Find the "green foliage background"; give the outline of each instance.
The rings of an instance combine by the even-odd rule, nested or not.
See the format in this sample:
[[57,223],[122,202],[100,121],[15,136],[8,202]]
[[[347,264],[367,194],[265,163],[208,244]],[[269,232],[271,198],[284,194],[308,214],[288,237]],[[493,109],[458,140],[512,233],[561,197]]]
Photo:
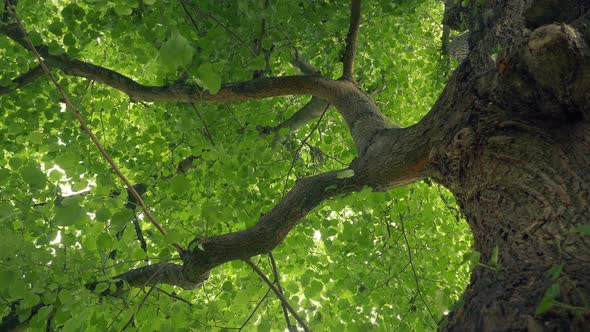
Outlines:
[[[285,330],[285,324],[279,301],[243,262],[236,261],[216,269],[201,290],[185,291],[166,286],[153,292],[142,305],[146,290],[132,290],[122,298],[101,299],[83,287],[86,282],[105,279],[148,263],[178,258],[169,243],[178,242],[186,246],[194,238],[226,233],[251,226],[282,197],[298,178],[344,167],[356,156],[347,128],[335,111],[329,111],[297,154],[298,148],[316,124],[311,124],[275,147],[271,137],[260,139],[256,125],[279,125],[310,99],[290,97],[231,104],[137,104],[115,89],[53,71],[86,120],[132,183],[147,183],[146,203],[171,235],[165,239],[146,221],[141,221],[149,252],[142,251],[131,223],[132,211],[125,208],[126,195],[112,196],[122,185],[62,103],[46,77],[0,99],[0,315],[7,315],[10,303],[20,299],[19,312],[23,320],[40,301],[58,308],[51,327],[71,331],[120,330],[134,314],[136,323],[127,330],[150,331],[212,330],[244,326],[244,330]],[[367,191],[325,202],[295,228],[284,243],[274,251],[286,297],[314,330],[430,331],[463,291],[469,274],[464,258],[470,250],[471,236],[448,191],[424,181],[385,193]],[[266,76],[298,74],[291,64],[293,46],[327,76],[338,77],[341,70],[340,58],[348,25],[349,1],[270,1],[267,6],[260,0],[198,1],[186,6],[196,22],[194,26],[178,1],[143,0],[111,1],[104,0],[46,1],[19,0],[17,11],[34,42],[47,44],[53,54],[64,54],[109,68],[150,85],[172,84],[186,69],[189,80],[215,92],[221,82],[250,80],[256,70],[272,69]],[[427,112],[443,88],[448,71],[439,57],[442,5],[439,1],[364,1],[357,64],[360,84],[370,91],[379,91],[374,97],[384,113],[401,126],[412,125]],[[0,38],[0,86],[10,86],[10,81],[37,64],[33,56],[6,38]],[[178,162],[191,155],[197,156],[195,168],[185,174],[176,174]],[[45,308],[31,320],[32,330],[42,329],[52,307]],[[267,255],[254,260],[271,276]],[[267,25],[257,52],[262,19]],[[91,189],[81,194],[59,198],[87,188]],[[264,53],[272,49],[267,65]],[[185,299],[190,305],[165,293]],[[115,260],[108,256],[115,249]]]

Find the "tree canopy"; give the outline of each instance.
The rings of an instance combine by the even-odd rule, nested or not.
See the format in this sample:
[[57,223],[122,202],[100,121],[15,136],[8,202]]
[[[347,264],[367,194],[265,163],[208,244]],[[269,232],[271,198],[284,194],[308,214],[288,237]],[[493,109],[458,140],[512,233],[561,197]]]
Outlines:
[[[245,260],[238,255],[228,263],[214,268],[204,283],[188,284],[177,275],[161,276],[160,270],[181,265],[185,251],[208,251],[206,244],[212,237],[254,228],[271,210],[297,194],[296,185],[324,176],[346,181],[356,174],[349,166],[368,143],[351,136],[349,119],[336,112],[331,102],[304,92],[309,81],[316,90],[324,77],[335,79],[347,74],[348,54],[353,51],[356,83],[371,96],[391,126],[412,126],[428,112],[442,91],[453,67],[441,53],[443,3],[433,0],[364,1],[356,45],[351,49],[355,12],[347,1],[293,1],[251,0],[221,1],[88,0],[43,2],[20,0],[15,7],[5,6],[0,16],[0,145],[0,315],[26,322],[32,329],[95,330],[285,330],[288,324],[302,326],[249,264],[255,264],[278,288],[299,317],[313,330],[432,330],[458,299],[467,283],[474,254],[470,249],[472,236],[449,191],[427,180],[386,191],[363,184],[351,183],[351,191],[332,183],[318,190],[324,202],[310,203],[311,212],[269,253]],[[87,125],[166,234],[161,233],[82,127]],[[69,102],[50,80],[26,42],[36,46]],[[138,283],[122,284],[115,278],[149,270]],[[280,90],[287,83],[302,87],[298,93]],[[66,104],[71,102],[79,110],[84,126]],[[27,35],[18,29],[13,9]],[[248,243],[254,248],[267,238]],[[161,283],[151,282],[150,275],[157,275]],[[308,211],[288,211],[298,217]],[[257,91],[270,91],[263,100]],[[295,198],[306,202],[307,192]]]

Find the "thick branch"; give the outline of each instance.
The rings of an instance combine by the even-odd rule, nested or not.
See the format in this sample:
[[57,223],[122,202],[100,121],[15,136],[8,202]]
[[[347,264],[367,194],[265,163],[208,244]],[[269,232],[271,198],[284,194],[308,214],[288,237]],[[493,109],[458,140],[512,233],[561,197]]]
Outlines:
[[41,66],[37,65],[37,66],[23,74],[12,80],[13,87],[4,87],[0,86],[0,95],[8,94],[32,82],[36,79],[44,74],[44,72]]
[[[337,81],[321,77],[303,76],[292,76],[269,78],[233,83],[223,84],[217,94],[212,94],[194,85],[178,84],[159,86],[148,86],[138,83],[131,78],[109,69],[82,61],[72,59],[65,55],[57,56],[49,54],[47,46],[39,45],[37,49],[48,65],[62,70],[65,74],[90,79],[108,85],[129,95],[132,100],[137,101],[160,102],[196,102],[200,101],[217,102],[226,102],[241,101],[288,95],[308,95],[317,96],[327,100],[333,100],[339,85]],[[0,28],[0,33],[4,34],[27,49],[32,51],[26,42],[25,38],[16,25],[6,25]]]
[[134,269],[114,277],[113,279],[120,279],[125,281],[132,287],[142,287],[150,285],[155,285],[160,283],[178,286],[187,289],[193,289],[199,286],[208,276],[206,274],[202,280],[195,280],[195,278],[186,278],[183,273],[183,266],[171,263],[161,263],[145,266],[140,268]]
[[362,156],[377,134],[383,130],[389,127],[385,117],[369,95],[360,90],[358,86],[353,82],[344,80],[340,96],[335,103],[333,103],[346,122],[350,131],[358,154]]
[[345,51],[343,57],[343,75],[346,79],[350,80],[354,80],[353,76],[354,62],[356,52],[361,10],[361,0],[352,0],[351,6],[351,10],[349,31],[347,36],[346,45]]
[[261,217],[256,225],[242,231],[217,236],[204,240],[201,245],[182,256],[185,263],[183,272],[186,277],[196,276],[202,279],[202,275],[217,266],[232,260],[245,259],[271,251],[283,241],[291,229],[299,223],[309,212],[323,201],[338,194],[350,193],[361,189],[367,185],[376,190],[384,190],[416,181],[428,175],[429,169],[429,154],[431,142],[423,137],[428,127],[419,125],[402,129],[395,128],[382,131],[364,155],[352,163],[350,169],[330,172],[307,178],[300,179],[289,193],[272,209]]
[[[353,162],[349,169],[330,172],[307,178],[300,179],[288,194],[272,209],[261,217],[256,225],[245,230],[217,236],[204,240],[196,246],[188,245],[189,250],[180,254],[185,266],[167,263],[157,264],[133,270],[115,277],[126,281],[130,286],[137,287],[159,283],[164,283],[190,289],[194,288],[207,279],[210,270],[232,260],[244,260],[257,255],[270,252],[284,240],[292,228],[301,222],[309,212],[323,201],[336,195],[349,193],[357,191],[368,185],[375,190],[384,190],[410,183],[429,175],[429,154],[431,142],[425,138],[425,131],[430,127],[430,123],[421,123],[413,127],[388,129],[379,133],[364,155]],[[124,283],[118,284],[117,290],[123,290]]]
[[203,250],[197,248],[182,257],[185,262],[184,275],[198,277],[215,267],[232,260],[245,259],[271,251],[283,241],[291,229],[295,226],[314,208],[324,200],[339,194],[348,193],[362,189],[363,184],[357,181],[357,177],[346,177],[342,176],[344,170],[330,172],[307,178],[300,179],[289,193],[272,209],[261,217],[256,225],[245,230],[213,237],[206,240],[200,246]]

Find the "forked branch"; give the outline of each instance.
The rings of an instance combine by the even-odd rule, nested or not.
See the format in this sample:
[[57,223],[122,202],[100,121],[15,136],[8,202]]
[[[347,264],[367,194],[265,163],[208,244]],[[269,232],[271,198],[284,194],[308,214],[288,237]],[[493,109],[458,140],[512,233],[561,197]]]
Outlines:
[[[312,97],[312,99],[288,119],[278,125],[273,127],[269,126],[259,126],[258,129],[262,137],[275,133],[275,143],[283,139],[286,136],[280,137],[278,134],[282,128],[288,128],[289,130],[288,134],[293,133],[312,121],[321,116],[330,104],[326,101],[317,97]],[[321,71],[302,58],[296,48],[293,48],[292,54],[293,58],[291,63],[303,73],[306,75],[315,76],[322,76]]]
[[340,170],[325,173],[311,177],[300,179],[284,198],[273,208],[261,216],[256,225],[244,230],[212,237],[205,240],[183,256],[184,266],[184,275],[198,277],[215,267],[233,260],[243,260],[258,255],[270,252],[284,240],[291,229],[301,222],[309,212],[323,201],[338,194],[348,193],[361,190],[363,186],[356,176],[346,177],[350,172]]
[[346,42],[346,46],[343,57],[343,76],[347,79],[353,81],[354,79],[353,77],[354,63],[356,52],[358,35],[360,22],[361,10],[361,0],[352,0],[351,5],[351,10],[349,31],[347,37]]
[[302,327],[306,331],[311,331],[307,326],[303,320],[292,307],[285,298],[281,292],[255,264],[249,259],[245,259],[246,264],[248,264],[259,276],[273,291],[281,301],[282,305],[288,310]]

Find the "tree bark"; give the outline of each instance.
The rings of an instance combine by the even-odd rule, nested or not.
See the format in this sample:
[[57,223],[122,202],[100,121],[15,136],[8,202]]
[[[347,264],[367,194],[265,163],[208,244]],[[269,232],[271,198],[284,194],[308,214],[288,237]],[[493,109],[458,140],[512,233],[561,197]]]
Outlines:
[[[422,122],[432,122],[429,128],[440,128],[443,135],[433,144],[429,159],[434,179],[448,188],[454,193],[474,235],[474,249],[481,254],[464,297],[464,304],[453,311],[441,323],[441,329],[451,331],[587,331],[590,327],[590,237],[579,230],[579,226],[590,224],[590,128],[588,108],[590,97],[588,32],[588,1],[567,1],[556,14],[550,12],[552,1],[489,1],[487,7],[479,8],[480,15],[472,17],[470,29],[478,39],[471,39],[473,51],[467,61],[459,68],[436,107]],[[548,295],[552,301],[543,311],[539,306]],[[492,49],[499,46],[500,50],[491,58]],[[541,26],[559,19],[563,21]],[[441,124],[441,117],[450,123]]]

